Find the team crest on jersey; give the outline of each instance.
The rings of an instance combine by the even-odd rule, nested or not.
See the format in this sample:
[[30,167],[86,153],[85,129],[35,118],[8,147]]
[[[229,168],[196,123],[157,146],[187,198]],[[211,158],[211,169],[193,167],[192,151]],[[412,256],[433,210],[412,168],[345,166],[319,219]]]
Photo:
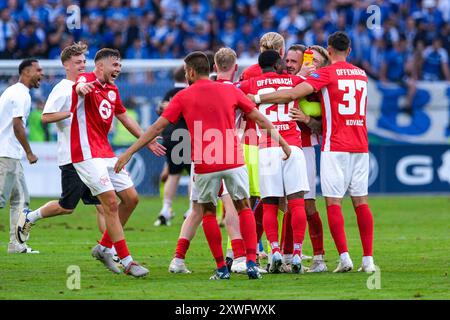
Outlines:
[[116,99],[116,95],[115,91],[112,91],[112,90],[108,92],[108,98],[112,101],[114,102]]
[[82,76],[78,79],[78,83],[83,83],[87,82],[87,79],[83,76]]

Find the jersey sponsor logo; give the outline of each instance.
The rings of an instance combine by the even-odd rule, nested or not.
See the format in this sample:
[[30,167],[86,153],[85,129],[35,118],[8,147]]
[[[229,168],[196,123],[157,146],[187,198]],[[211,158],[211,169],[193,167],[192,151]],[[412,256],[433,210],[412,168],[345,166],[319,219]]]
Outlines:
[[319,74],[315,73],[311,73],[310,76],[316,79],[317,79],[321,76]]
[[101,117],[105,120],[109,119],[111,117],[112,113],[112,108],[111,104],[108,100],[104,99],[103,99],[99,106],[99,112]]
[[111,90],[108,92],[108,97],[113,103],[116,99],[116,95],[115,91]]

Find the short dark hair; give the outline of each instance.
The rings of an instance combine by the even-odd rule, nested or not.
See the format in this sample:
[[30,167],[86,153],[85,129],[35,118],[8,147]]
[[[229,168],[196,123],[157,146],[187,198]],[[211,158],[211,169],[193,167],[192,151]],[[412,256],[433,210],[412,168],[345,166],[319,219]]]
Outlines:
[[351,41],[349,37],[346,33],[341,31],[338,31],[329,36],[328,41],[328,45],[338,51],[346,51],[351,45]]
[[191,68],[195,70],[198,75],[206,75],[208,76],[210,72],[210,67],[208,58],[206,54],[200,51],[194,51],[186,56],[184,60],[185,63],[188,68]]
[[215,53],[213,51],[209,50],[205,51],[204,52],[208,58],[209,66],[210,69],[209,72],[210,73],[214,72],[214,63],[215,63],[214,59]]
[[25,69],[28,67],[32,66],[33,63],[38,63],[38,60],[33,58],[26,58],[28,59],[24,59],[20,64],[18,69],[19,73],[20,76],[24,70]]
[[94,63],[95,63],[100,60],[103,59],[111,57],[116,57],[117,59],[121,59],[121,57],[120,52],[116,49],[108,48],[104,48],[97,51],[97,52],[94,59]]
[[185,74],[184,69],[182,66],[177,68],[176,68],[173,73],[173,77],[175,82],[180,83],[186,82]]
[[274,67],[281,59],[281,58],[278,52],[274,50],[266,50],[259,55],[258,59],[258,63],[262,70],[270,67]]
[[294,44],[289,47],[288,51],[299,51],[303,53],[306,51],[306,46],[301,44]]

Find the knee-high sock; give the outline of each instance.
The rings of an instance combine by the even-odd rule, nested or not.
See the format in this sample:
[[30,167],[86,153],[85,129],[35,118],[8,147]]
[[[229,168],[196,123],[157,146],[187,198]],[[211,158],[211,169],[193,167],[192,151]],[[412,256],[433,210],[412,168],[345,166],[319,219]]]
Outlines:
[[355,210],[357,217],[357,221],[360,234],[361,241],[362,243],[364,256],[373,256],[373,217],[370,209],[367,204],[363,204],[358,206]]
[[[246,250],[245,245],[243,239],[235,239],[230,241],[234,259],[246,256]],[[256,246],[255,244],[255,248],[256,250]]]
[[292,254],[293,252],[293,247],[294,243],[293,240],[292,219],[292,215],[289,209],[284,215],[283,222],[282,242],[281,243],[283,250],[283,254]]
[[322,222],[320,216],[318,212],[316,212],[312,215],[307,217],[307,219],[309,230],[310,239],[313,247],[314,255],[324,255],[325,253],[323,245],[323,231]]
[[306,216],[304,199],[293,199],[288,201],[288,205],[290,213],[291,211],[292,219],[291,223],[292,225],[293,235],[294,249],[293,254],[296,255],[296,254],[301,255],[302,246],[304,239],[306,228]]
[[256,262],[256,253],[257,239],[255,218],[251,208],[247,208],[242,210],[238,213],[239,217],[240,230],[245,247],[246,253],[246,260],[247,262],[251,261]]
[[278,212],[278,204],[263,204],[264,212],[263,222],[264,226],[264,230],[266,234],[268,240],[271,246],[272,253],[276,252],[276,251],[280,252],[278,241],[278,222],[277,218]]
[[187,239],[183,238],[179,238],[177,242],[176,250],[175,254],[175,258],[181,259],[185,259],[185,256],[187,252],[190,245],[190,241]]
[[222,241],[221,232],[217,222],[215,214],[208,213],[203,215],[203,220],[202,218],[203,226],[203,230],[209,246],[217,265],[218,270],[219,269],[226,265],[224,259],[223,251],[222,246]]
[[262,235],[264,231],[263,222],[263,204],[261,200],[259,200],[254,210],[255,219],[256,223],[257,241],[258,243],[261,239]]
[[341,207],[340,205],[331,205],[327,207],[327,212],[329,227],[337,249],[340,255],[341,254],[348,251],[346,237],[344,226],[344,220]]

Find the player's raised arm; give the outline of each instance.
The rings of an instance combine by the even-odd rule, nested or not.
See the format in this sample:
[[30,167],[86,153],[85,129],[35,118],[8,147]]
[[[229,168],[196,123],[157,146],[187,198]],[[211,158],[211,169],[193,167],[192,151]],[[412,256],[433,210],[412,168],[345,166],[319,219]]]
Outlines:
[[153,140],[166,128],[169,123],[167,119],[163,117],[159,117],[155,123],[147,129],[147,131],[140,136],[138,140],[125,151],[119,158],[116,164],[114,169],[116,173],[120,172],[120,171],[130,159],[132,155],[145,146]]

